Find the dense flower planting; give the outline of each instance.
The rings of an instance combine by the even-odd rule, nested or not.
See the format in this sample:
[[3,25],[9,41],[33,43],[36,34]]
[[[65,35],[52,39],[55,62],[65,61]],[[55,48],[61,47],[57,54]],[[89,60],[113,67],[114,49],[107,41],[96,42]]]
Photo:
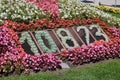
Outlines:
[[55,20],[48,21],[45,19],[35,21],[37,22],[32,22],[28,24],[22,23],[18,23],[8,20],[4,21],[4,23],[3,24],[10,28],[11,28],[16,31],[25,31],[30,30],[34,31],[35,30],[46,29],[50,29],[64,27],[70,27],[74,26],[83,25],[94,23],[99,23],[100,25],[104,25],[105,23],[99,19],[95,18],[96,19],[85,19],[81,20],[76,18],[77,19],[68,20],[62,19],[58,19],[54,21]]
[[[102,41],[97,41],[92,44],[91,44],[88,46],[84,46],[71,49],[65,50],[60,53],[60,57],[69,61],[72,61],[73,64],[81,64],[90,62],[94,62],[106,59],[113,58],[119,58],[120,56],[120,47],[119,49],[120,43],[120,30],[106,25],[104,22],[99,19],[82,19],[84,20],[77,19],[69,20],[59,19],[55,21],[51,21],[52,25],[51,26],[47,23],[50,23],[46,20],[45,19],[41,20],[37,20],[34,24],[34,22],[29,23],[31,24],[25,24],[13,22],[9,20],[5,21],[4,24],[0,31],[1,31],[1,43],[5,43],[5,48],[3,44],[1,44],[1,56],[0,54],[1,65],[0,70],[1,68],[1,74],[7,74],[15,72],[20,73],[23,71],[29,70],[38,71],[43,70],[41,71],[51,70],[55,70],[62,67],[60,66],[61,60],[56,55],[52,54],[45,54],[37,56],[28,55],[23,51],[19,42],[18,38],[14,32],[14,31],[12,30],[18,31],[29,30],[31,29],[32,30],[47,28],[47,29],[51,28],[66,27],[70,27],[76,25],[85,25],[95,23],[99,23],[99,24],[109,36],[110,37],[112,42],[108,42],[101,40]],[[13,29],[14,30],[9,29],[10,28],[6,28],[9,27]],[[12,49],[16,49],[12,51]],[[8,26],[6,27],[4,27],[4,26]],[[4,34],[8,34],[9,35],[7,35]],[[36,24],[37,26],[34,25]],[[5,39],[6,41],[4,41]],[[10,51],[9,49],[10,47]],[[11,35],[13,36],[10,36]],[[7,42],[7,45],[6,43]]]
[[[79,2],[78,0],[26,0],[1,0],[0,3],[0,21],[2,22],[2,26],[0,28],[0,75],[8,75],[12,73],[19,74],[23,72],[29,71],[33,71],[38,72],[36,71],[56,70],[57,68],[61,68],[61,63],[63,61],[58,58],[62,57],[60,58],[64,60],[70,61],[74,64],[80,64],[99,61],[111,58],[120,58],[120,30],[106,25],[105,23],[116,26],[116,27],[120,27],[120,19],[112,16],[100,10],[99,10],[92,6],[80,3]],[[29,31],[41,30],[46,29],[51,29],[63,27],[69,27],[83,25],[94,24],[98,23],[111,39],[110,43],[102,40],[98,41],[97,41],[87,46],[78,47],[62,51],[59,54],[61,55],[59,56],[55,54],[45,54],[37,55],[35,56],[26,54],[22,48],[17,35],[16,32]],[[100,20],[104,20],[106,22],[104,22]]]
[[61,68],[60,63],[61,65],[61,60],[54,54],[42,54],[44,55],[35,56],[29,55],[24,52],[18,39],[18,37],[16,33],[12,30],[4,26],[1,26],[0,29],[0,74],[3,75],[7,75],[11,73],[20,74],[21,74],[22,71],[31,70],[35,71],[46,70],[44,71],[49,70],[56,70],[57,68]]
[[109,14],[105,12],[98,9],[91,5],[80,3],[80,0],[58,0],[60,9],[59,8],[60,12],[60,17],[63,19],[70,19],[79,18],[77,17],[82,18],[98,18],[104,21],[113,26],[120,27],[120,19],[112,16],[112,15]]
[[10,29],[6,28],[8,27],[2,26],[0,28],[0,74],[2,74],[6,75],[13,72],[13,70],[16,70],[14,69],[21,71],[23,67],[21,58],[18,54],[25,54],[22,49],[21,46],[22,45],[18,42],[18,40],[19,42],[18,37],[14,31]]
[[30,3],[26,3],[26,1],[24,0],[1,0],[0,3],[0,21],[9,20],[15,21],[20,23],[20,22],[24,23],[22,22],[27,23],[31,22],[29,21],[34,21],[38,19],[42,19],[43,17],[46,18],[46,16],[49,16],[47,15],[40,9],[35,6],[33,5],[35,4]]
[[40,71],[40,70],[44,71],[49,70],[56,70],[57,68],[61,69],[61,65],[59,64],[61,64],[61,60],[54,54],[44,54],[39,56],[35,56],[29,55],[26,54],[23,58],[24,65],[26,69],[31,69],[35,71]]
[[37,56],[35,56],[24,54],[24,56],[22,55],[23,56],[19,55],[16,55],[12,53],[8,53],[4,54],[0,54],[0,74],[3,75],[8,75],[12,73],[17,74],[22,74],[20,73],[25,72],[29,70],[37,72],[40,71],[52,70],[56,70],[57,68],[61,69],[61,61],[56,55],[52,54],[45,54]]
[[120,8],[111,7],[107,6],[94,6],[97,8],[104,11],[116,13],[120,14]]
[[61,55],[64,59],[65,58],[69,61],[70,61],[74,64],[81,64],[90,62],[94,62],[107,59],[112,58],[120,58],[120,47],[119,49],[120,45],[120,42],[116,43],[112,42],[107,42],[100,40],[102,41],[97,41],[94,43],[88,46],[85,46],[72,49],[66,50],[62,52],[61,51]]
[[56,0],[25,0],[28,2],[33,2],[37,7],[41,8],[45,11],[51,12],[50,13],[50,15],[54,18],[59,17],[59,9],[58,4]]
[[[59,16],[60,19],[72,19],[77,18],[82,19],[87,18],[85,19],[92,18],[101,18],[99,19],[103,20],[109,24],[117,27],[120,27],[120,19],[112,16],[112,15],[106,13],[90,5],[81,3],[80,4],[79,0],[40,0],[40,1],[44,1],[41,3],[41,2],[39,3],[39,0],[29,0],[28,1],[27,3],[26,0],[2,0],[0,3],[0,21],[4,22],[2,21],[7,20],[11,20],[15,22],[24,23],[30,23],[31,21],[35,21],[39,19],[43,19],[44,18],[48,20],[55,19],[56,21],[56,16]],[[48,9],[48,12],[44,10],[47,9]],[[51,16],[51,15],[55,16],[54,18],[52,17]],[[40,4],[40,7],[37,7],[39,6]],[[41,9],[44,8],[46,9]],[[35,3],[36,5],[34,5]],[[36,6],[37,4],[38,6]],[[31,3],[32,2],[34,3]],[[51,7],[48,7],[49,6]],[[46,8],[47,7],[49,8]]]
[[0,75],[8,75],[12,73],[19,74],[23,71],[24,71],[24,68],[25,70],[23,63],[25,62],[22,61],[22,57],[19,55],[17,55],[12,53],[6,52],[8,53],[0,54]]
[[61,55],[61,57],[67,60],[72,62],[74,64],[80,64],[92,62],[95,62],[111,58],[120,58],[120,30],[118,29],[107,26],[106,26],[103,24],[102,28],[105,29],[106,33],[110,36],[111,40],[111,42],[107,42],[102,40],[98,41],[95,41],[94,43],[87,46],[84,46],[75,48],[62,51],[60,55]]
[[0,29],[0,54],[3,55],[1,54],[11,53],[17,55],[22,52],[22,50],[20,42],[18,42],[19,40],[18,36],[16,34],[13,30],[9,29],[5,26],[1,26]]

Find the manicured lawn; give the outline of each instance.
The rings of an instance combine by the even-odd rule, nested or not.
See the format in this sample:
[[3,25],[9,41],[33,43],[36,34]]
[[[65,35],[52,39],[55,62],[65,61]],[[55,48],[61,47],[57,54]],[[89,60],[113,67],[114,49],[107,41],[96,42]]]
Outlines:
[[74,69],[62,70],[55,72],[43,72],[27,76],[10,77],[2,78],[0,80],[120,80],[120,61],[119,59],[117,60],[111,60],[104,63],[104,62],[100,64],[91,65],[87,65],[89,66],[84,68]]

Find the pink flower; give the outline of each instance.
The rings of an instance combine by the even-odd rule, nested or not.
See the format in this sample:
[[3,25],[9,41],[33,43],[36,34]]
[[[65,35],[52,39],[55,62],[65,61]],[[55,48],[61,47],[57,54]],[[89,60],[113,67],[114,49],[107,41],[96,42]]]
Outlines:
[[51,12],[50,13],[53,18],[59,17],[59,10],[58,5],[56,0],[25,0],[28,2],[33,2],[37,7],[41,8],[45,11]]

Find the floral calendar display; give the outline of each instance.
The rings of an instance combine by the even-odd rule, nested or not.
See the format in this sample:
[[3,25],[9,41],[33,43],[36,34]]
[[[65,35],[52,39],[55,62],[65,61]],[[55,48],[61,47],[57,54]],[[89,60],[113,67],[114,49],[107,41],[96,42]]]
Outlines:
[[[32,54],[38,55],[40,55],[36,53],[59,53],[61,50],[68,49],[81,46],[85,45],[88,45],[92,43],[97,40],[104,40],[108,42],[110,41],[110,40],[103,30],[102,30],[98,24],[91,24],[93,25],[88,25],[75,27],[65,28],[52,29],[44,30],[40,30],[32,32],[22,32],[18,35],[20,35],[20,40],[22,43],[22,47],[26,50],[24,51],[28,52],[30,48],[30,50]],[[62,49],[59,49],[59,46],[62,46]],[[29,49],[26,49],[26,47],[28,47],[29,45]],[[81,45],[80,44],[81,42]]]

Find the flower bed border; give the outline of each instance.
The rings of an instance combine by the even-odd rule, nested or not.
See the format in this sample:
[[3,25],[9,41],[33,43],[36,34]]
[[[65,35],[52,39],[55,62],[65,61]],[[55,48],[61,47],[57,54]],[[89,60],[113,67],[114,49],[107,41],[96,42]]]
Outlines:
[[48,21],[47,19],[37,20],[34,22],[30,22],[29,24],[21,23],[14,22],[10,20],[7,20],[3,22],[3,25],[5,25],[10,28],[14,30],[15,31],[19,32],[24,31],[33,31],[37,30],[50,29],[58,28],[63,27],[63,28],[68,27],[77,26],[81,25],[85,25],[95,23],[99,23],[100,26],[104,26],[106,24],[104,22],[97,18],[93,19],[81,19],[83,20],[77,19],[68,20],[62,19],[50,20]]
[[[49,22],[47,24],[43,24],[47,21],[45,20],[39,20],[35,23],[25,24],[24,28],[17,28],[19,27],[23,25],[24,24],[20,24],[10,21],[5,21],[3,25],[12,28],[13,30],[20,31],[25,30],[30,28],[31,29],[36,30],[36,29],[32,27],[33,28],[29,27],[32,25],[32,26],[38,23],[45,25],[41,28],[41,27],[36,28],[42,29],[48,28],[57,28],[62,26],[66,27],[70,27],[74,25],[78,26],[79,25],[83,25],[95,23],[99,23],[99,24],[104,30],[111,39],[111,42],[107,42],[102,40],[101,41],[97,41],[87,46],[79,47],[62,51],[61,52],[58,56],[62,58],[60,59],[66,60],[72,62],[74,64],[81,64],[90,62],[94,62],[111,58],[120,58],[120,30],[106,25],[104,22],[98,19],[85,19],[83,20],[76,19],[72,20],[64,20],[58,21],[58,24],[50,25],[52,26],[46,27]],[[60,61],[58,57],[54,57],[57,55],[49,54],[45,54],[38,56],[36,56],[28,55],[23,52],[22,53],[22,48],[21,51],[19,55],[14,54],[10,54],[12,55],[12,57],[18,56],[19,58],[15,60],[18,60],[20,59],[25,61],[26,62],[21,62],[19,63],[19,61],[17,62],[18,61],[11,60],[7,58],[6,57],[6,55],[10,57],[10,55],[6,54],[5,55],[1,55],[1,57],[6,59],[6,62],[2,65],[3,67],[1,69],[2,73],[1,71],[0,73],[6,74],[10,74],[11,72],[12,71],[4,72],[3,73],[4,69],[3,71],[5,65],[8,64],[7,61],[11,61],[13,65],[9,65],[12,66],[13,66],[17,64],[18,65],[18,63],[23,65],[24,65],[25,70],[28,69],[28,70],[31,69],[34,71],[40,71],[41,69],[46,70],[56,70],[56,68],[60,68],[61,66],[60,67],[61,60]],[[39,65],[42,64],[44,63],[45,61],[45,65],[49,65],[45,67],[44,68],[44,64],[41,68]],[[45,60],[42,60],[41,61],[41,57],[43,57],[46,56]],[[15,37],[16,38],[12,37],[11,38],[16,41],[18,39]],[[24,69],[20,66],[18,66],[19,67],[18,70]],[[20,44],[18,40],[16,43],[18,44],[18,43]],[[52,21],[55,22],[57,23],[57,21]],[[50,27],[53,26],[55,25],[55,27]],[[12,32],[7,31],[11,34],[13,34],[9,32]],[[17,68],[17,66],[16,66],[16,70]],[[18,46],[20,47],[20,45]],[[43,63],[41,62],[43,61]],[[26,26],[28,27],[25,27]]]

